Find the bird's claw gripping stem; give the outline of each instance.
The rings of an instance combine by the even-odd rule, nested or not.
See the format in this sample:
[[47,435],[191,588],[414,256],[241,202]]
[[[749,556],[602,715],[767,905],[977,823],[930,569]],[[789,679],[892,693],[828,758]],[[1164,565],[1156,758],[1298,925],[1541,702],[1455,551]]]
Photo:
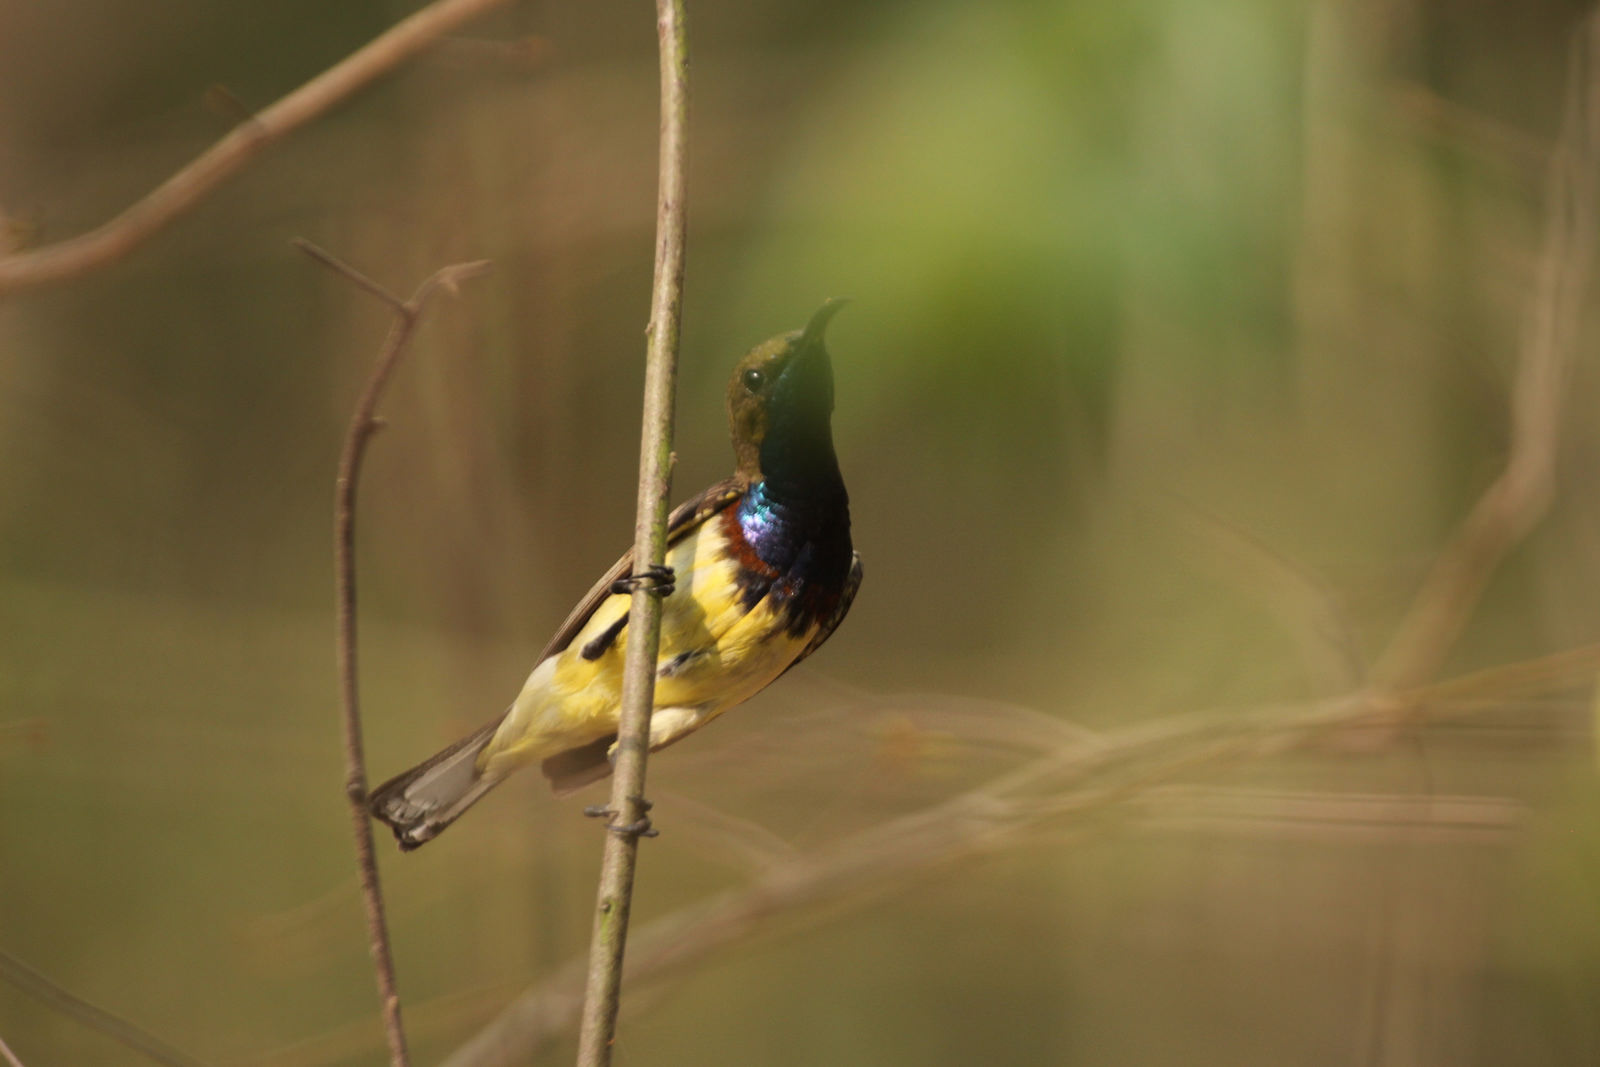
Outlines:
[[[659,836],[659,830],[655,829],[647,814],[643,814],[640,819],[631,823],[621,825],[611,824],[606,828],[614,833],[634,838],[647,837],[651,838]],[[591,805],[583,809],[583,814],[587,817],[614,820],[620,813],[615,809],[605,805]],[[653,808],[653,803],[642,797],[632,797],[641,813],[647,813]]]
[[618,595],[627,595],[639,588],[646,588],[663,597],[671,596],[675,588],[675,573],[669,565],[652,565],[641,571],[637,571],[613,582],[610,588],[612,593]]

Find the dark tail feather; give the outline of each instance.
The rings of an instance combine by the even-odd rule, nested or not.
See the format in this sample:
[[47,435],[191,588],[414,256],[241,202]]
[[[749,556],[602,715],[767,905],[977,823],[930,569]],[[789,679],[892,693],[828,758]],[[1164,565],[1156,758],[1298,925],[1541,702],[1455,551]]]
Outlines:
[[420,846],[440,833],[502,779],[480,776],[477,770],[477,757],[492,738],[501,721],[497,719],[418,765],[380,785],[369,797],[369,808],[373,816],[391,827],[402,850],[408,851]]

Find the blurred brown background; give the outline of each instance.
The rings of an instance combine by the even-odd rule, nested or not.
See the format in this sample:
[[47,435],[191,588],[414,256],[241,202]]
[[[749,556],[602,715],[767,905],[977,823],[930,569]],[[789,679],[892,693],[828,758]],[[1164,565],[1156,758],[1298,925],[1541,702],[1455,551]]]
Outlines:
[[[1505,461],[1511,384],[1545,219],[1543,192],[1580,5],[1372,0],[796,4],[692,0],[691,219],[675,497],[727,473],[723,377],[747,346],[800,324],[829,295],[856,299],[830,332],[840,393],[835,428],[868,577],[848,623],[801,672],[650,767],[662,838],[645,846],[636,916],[644,923],[749,880],[745,845],[805,853],[1004,773],[1058,722],[1111,732],[1179,713],[1331,696],[1358,688],[1451,532]],[[305,235],[403,292],[445,262],[488,257],[495,273],[435,306],[388,399],[361,498],[362,661],[370,769],[385,778],[503,707],[566,609],[629,539],[654,208],[656,47],[648,5],[514,2],[273,150],[143,250],[102,272],[0,301],[0,948],[210,1063],[382,1063],[345,811],[333,668],[329,510],[337,441],[387,322],[384,308],[289,248]],[[1052,833],[783,920],[624,1002],[620,1064],[1571,1064],[1600,1062],[1600,799],[1587,686],[1571,686],[1402,738],[1215,767],[1151,794],[1093,836]],[[236,117],[212,85],[261,108],[412,10],[394,2],[0,0],[0,204],[18,238],[43,245],[109,218],[224,132]],[[527,774],[421,854],[382,856],[414,1046],[431,1063],[587,944],[599,831]],[[1445,673],[1529,658],[1598,640],[1600,371],[1585,329],[1568,383],[1553,511],[1495,575]],[[28,1064],[126,1062],[132,1053],[0,984],[0,1034]]]

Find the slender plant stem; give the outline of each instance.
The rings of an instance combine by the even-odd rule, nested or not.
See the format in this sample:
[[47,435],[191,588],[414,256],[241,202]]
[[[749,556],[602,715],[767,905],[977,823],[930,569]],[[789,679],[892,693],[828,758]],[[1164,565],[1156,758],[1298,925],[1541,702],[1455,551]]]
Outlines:
[[[684,264],[687,97],[687,59],[683,0],[656,0],[660,63],[660,133],[656,252],[648,341],[634,552],[635,570],[662,565],[665,557],[668,496],[672,462],[672,426]],[[579,1067],[604,1067],[609,1064],[619,1007],[623,957],[631,906],[638,838],[630,829],[643,823],[647,807],[643,799],[661,611],[659,587],[636,585],[632,596],[622,690],[617,757],[611,797],[612,824],[604,848],[579,1040]]]
[[0,294],[72,279],[124,257],[176,220],[267,148],[410,59],[464,23],[505,2],[501,0],[436,0],[241,124],[157,187],[111,220],[86,233],[43,247],[0,257]]
[[201,1062],[129,1021],[103,1009],[72,992],[16,957],[0,951],[0,978],[16,988],[90,1028],[166,1067],[204,1067]]
[[24,1067],[22,1062],[2,1039],[0,1039],[0,1057],[3,1057],[8,1067]]
[[378,427],[376,409],[385,387],[413,335],[428,297],[441,286],[454,290],[458,282],[483,272],[488,266],[484,261],[447,266],[423,282],[410,299],[402,302],[377,283],[308,242],[300,241],[298,247],[390,305],[396,316],[382,350],[360,396],[346,432],[338,468],[334,509],[337,635],[336,639],[346,763],[345,790],[352,822],[360,880],[385,1029],[393,1067],[407,1067],[409,1060],[401,1017],[401,1007],[367,808],[367,781],[359,710],[354,555],[356,494],[367,444]]

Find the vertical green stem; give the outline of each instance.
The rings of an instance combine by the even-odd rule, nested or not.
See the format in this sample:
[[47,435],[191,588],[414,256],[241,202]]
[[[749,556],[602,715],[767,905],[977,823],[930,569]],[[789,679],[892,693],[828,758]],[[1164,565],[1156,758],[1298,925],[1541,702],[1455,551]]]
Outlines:
[[[684,263],[687,96],[687,58],[683,0],[656,0],[660,63],[660,136],[656,255],[648,342],[634,552],[635,572],[664,563],[672,449],[672,426]],[[637,834],[607,833],[599,886],[579,1044],[578,1067],[604,1067],[609,1064],[619,1006],[622,969],[637,854]],[[610,804],[614,827],[629,827],[645,819],[643,796],[655,670],[660,638],[661,599],[653,587],[639,586],[633,591],[623,680],[617,756]]]

